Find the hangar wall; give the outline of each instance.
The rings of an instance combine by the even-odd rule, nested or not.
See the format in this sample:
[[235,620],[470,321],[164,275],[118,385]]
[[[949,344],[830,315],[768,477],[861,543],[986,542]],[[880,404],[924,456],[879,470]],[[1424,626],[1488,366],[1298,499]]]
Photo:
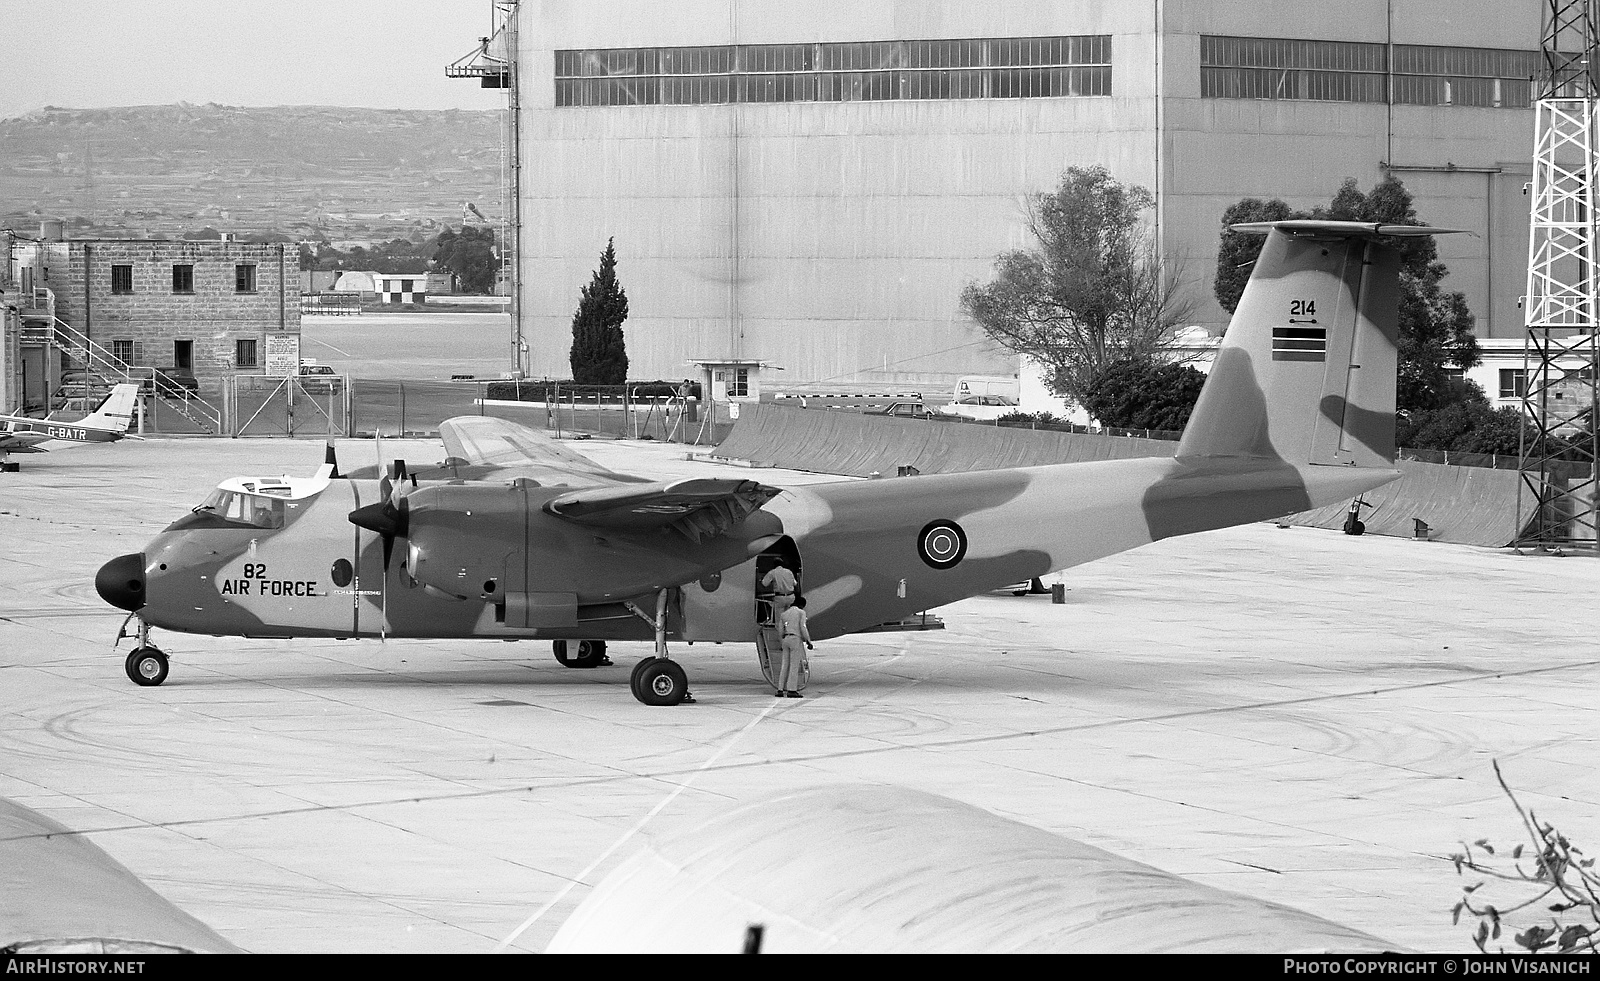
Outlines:
[[[1440,242],[1453,288],[1465,290],[1484,335],[1514,336],[1522,327],[1515,300],[1524,290],[1528,217],[1521,190],[1532,151],[1532,113],[1528,110],[1201,97],[1201,37],[1211,35],[1537,49],[1539,12],[1530,5],[1362,0],[1342,5],[1162,2],[1149,5],[901,0],[863,7],[834,0],[794,8],[740,0],[701,0],[669,6],[623,0],[600,9],[571,0],[521,4],[523,202],[522,306],[532,374],[565,375],[572,312],[608,238],[614,238],[631,309],[627,332],[632,377],[677,377],[689,357],[764,360],[785,368],[781,382],[945,385],[961,374],[1013,372],[1016,361],[991,347],[959,312],[958,293],[967,282],[986,278],[998,253],[1024,245],[1023,202],[1054,185],[1066,166],[1099,164],[1158,193],[1155,223],[1167,254],[1184,262],[1197,322],[1218,330],[1227,319],[1210,294],[1220,214],[1246,196],[1279,197],[1300,208],[1326,202],[1346,176],[1370,188],[1390,162],[1415,193],[1424,219],[1478,231]],[[556,52],[576,49],[1108,35],[1112,82],[1110,96],[668,105],[556,106]]]

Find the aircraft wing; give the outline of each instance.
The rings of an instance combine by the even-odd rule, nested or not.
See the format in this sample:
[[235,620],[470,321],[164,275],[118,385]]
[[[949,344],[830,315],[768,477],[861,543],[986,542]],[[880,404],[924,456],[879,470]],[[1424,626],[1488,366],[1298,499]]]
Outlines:
[[716,478],[689,478],[676,481],[638,486],[603,487],[576,491],[547,502],[545,511],[570,521],[626,533],[647,532],[670,527],[697,543],[724,533],[764,505],[781,490],[751,480]]
[[645,479],[611,471],[588,458],[565,447],[547,433],[501,419],[483,416],[459,416],[440,422],[440,434],[446,450],[445,469],[457,471],[470,468],[471,472],[458,474],[463,477],[481,477],[486,470],[497,476],[529,477],[545,487],[566,484],[609,485],[646,483]]
[[0,454],[11,453],[40,453],[48,451],[36,445],[51,439],[49,434],[41,432],[6,432],[0,431]]

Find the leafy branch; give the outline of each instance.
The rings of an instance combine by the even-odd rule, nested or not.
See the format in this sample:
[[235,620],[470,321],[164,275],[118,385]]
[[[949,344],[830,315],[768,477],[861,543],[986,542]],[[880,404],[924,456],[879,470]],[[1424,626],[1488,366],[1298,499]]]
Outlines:
[[[1550,823],[1541,823],[1532,810],[1523,806],[1507,784],[1496,760],[1493,765],[1498,782],[1518,813],[1532,847],[1518,843],[1507,853],[1500,853],[1483,837],[1450,856],[1458,875],[1483,878],[1462,888],[1462,897],[1452,909],[1453,923],[1459,923],[1464,912],[1478,920],[1472,939],[1479,950],[1488,954],[1488,943],[1501,939],[1503,931],[1517,931],[1508,920],[1533,913],[1539,920],[1512,934],[1513,944],[1530,953],[1600,953],[1600,879],[1593,870],[1595,862]],[[1533,888],[1536,894],[1514,905],[1501,907],[1485,901],[1478,890],[1491,880]],[[1550,925],[1542,923],[1548,913]],[[1505,953],[1503,945],[1496,952]]]

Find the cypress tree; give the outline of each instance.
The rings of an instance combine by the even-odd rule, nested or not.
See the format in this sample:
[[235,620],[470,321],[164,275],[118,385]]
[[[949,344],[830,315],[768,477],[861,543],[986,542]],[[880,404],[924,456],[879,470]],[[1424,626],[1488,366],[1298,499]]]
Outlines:
[[570,356],[573,380],[578,384],[619,385],[625,384],[628,364],[622,327],[628,313],[627,296],[616,276],[616,257],[612,240],[608,239],[607,247],[602,254],[600,268],[593,274],[590,284],[582,289],[580,301],[572,322],[573,341]]

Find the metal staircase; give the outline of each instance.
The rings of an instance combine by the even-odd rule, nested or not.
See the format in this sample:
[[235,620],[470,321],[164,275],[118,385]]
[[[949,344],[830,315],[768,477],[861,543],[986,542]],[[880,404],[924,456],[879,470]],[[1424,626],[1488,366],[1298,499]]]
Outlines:
[[152,394],[164,404],[210,435],[222,432],[222,415],[219,409],[202,399],[180,381],[156,368],[129,364],[56,315],[53,292],[48,289],[34,289],[30,305],[22,308],[21,342],[25,345],[47,345],[73,362],[99,375],[111,384],[138,383],[145,394]]

